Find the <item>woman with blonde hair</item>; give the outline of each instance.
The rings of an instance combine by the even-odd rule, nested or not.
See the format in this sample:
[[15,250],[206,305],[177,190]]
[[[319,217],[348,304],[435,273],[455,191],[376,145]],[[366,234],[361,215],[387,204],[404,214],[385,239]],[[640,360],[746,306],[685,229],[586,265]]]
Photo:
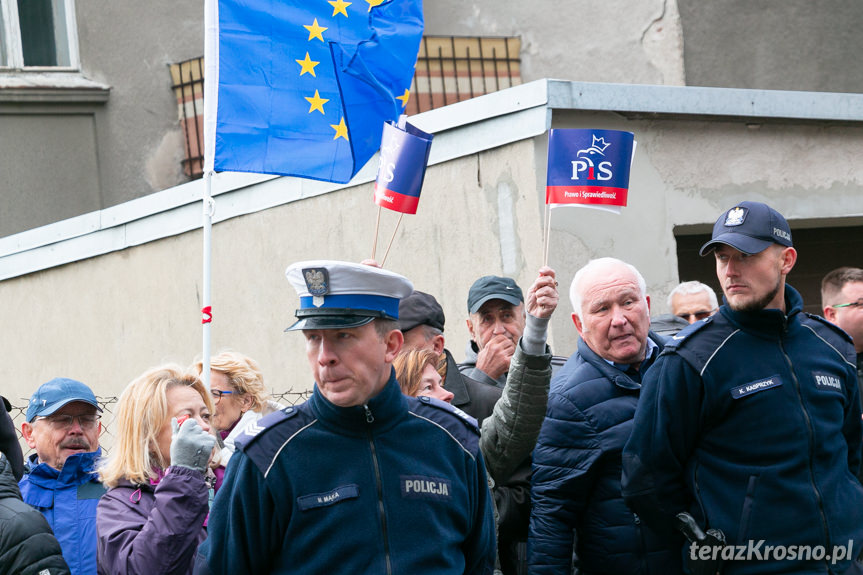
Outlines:
[[[252,423],[257,421],[266,414],[282,409],[283,406],[270,400],[264,384],[263,375],[256,361],[249,357],[236,351],[226,350],[210,358],[210,391],[215,409],[211,422],[225,444],[220,453],[220,464],[225,467],[235,450],[234,440]],[[202,361],[197,361],[194,366],[199,376],[203,372]]]
[[115,444],[100,470],[101,480],[108,489],[97,507],[98,568],[99,574],[112,575],[146,574],[151,575],[184,575],[192,572],[197,547],[206,536],[204,527],[209,509],[210,488],[206,480],[216,438],[210,432],[210,415],[212,408],[209,394],[199,378],[176,365],[169,364],[150,369],[129,384],[118,399],[114,422]]
[[441,356],[430,350],[418,350],[414,349],[401,352],[394,360],[393,365],[396,371],[396,377],[401,387],[403,394],[413,397],[428,396],[450,403],[455,395],[441,386],[442,378],[439,372],[439,367]]

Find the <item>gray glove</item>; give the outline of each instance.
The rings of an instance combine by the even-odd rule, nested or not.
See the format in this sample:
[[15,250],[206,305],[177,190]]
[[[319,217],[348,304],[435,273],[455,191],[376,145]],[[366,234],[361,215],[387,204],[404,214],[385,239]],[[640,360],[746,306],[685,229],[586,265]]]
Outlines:
[[211,453],[216,442],[215,436],[203,430],[194,419],[189,419],[179,426],[175,417],[172,421],[172,440],[170,448],[171,465],[189,468],[204,473],[207,469]]

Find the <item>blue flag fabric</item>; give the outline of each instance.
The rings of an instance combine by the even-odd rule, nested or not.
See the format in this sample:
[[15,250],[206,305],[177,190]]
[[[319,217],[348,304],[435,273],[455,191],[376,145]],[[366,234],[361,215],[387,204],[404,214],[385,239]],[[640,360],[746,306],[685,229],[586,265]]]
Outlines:
[[384,121],[397,119],[406,104],[423,30],[422,0],[219,0],[218,5],[218,94],[214,160],[215,171],[236,171],[296,176],[341,183],[347,183],[379,148]]
[[380,163],[375,188],[374,199],[376,204],[401,213],[416,214],[429,157],[433,136],[406,122],[404,126],[386,123],[383,130]]
[[552,129],[549,133],[546,203],[551,205],[578,204],[597,206],[610,206],[615,212],[627,204],[630,170],[635,146],[634,133],[614,130],[570,129]]

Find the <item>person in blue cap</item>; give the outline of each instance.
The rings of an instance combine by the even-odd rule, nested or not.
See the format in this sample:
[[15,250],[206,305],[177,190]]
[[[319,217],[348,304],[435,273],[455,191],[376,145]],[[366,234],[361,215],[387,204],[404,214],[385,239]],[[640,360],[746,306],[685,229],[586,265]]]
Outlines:
[[492,505],[475,421],[450,405],[428,397],[410,398],[402,394],[391,364],[404,343],[397,324],[400,299],[411,293],[412,283],[398,274],[366,265],[332,261],[309,261],[292,264],[285,273],[301,299],[291,331],[302,331],[315,386],[308,402],[266,416],[236,439],[237,450],[227,468],[224,482],[214,501],[208,524],[208,539],[201,545],[195,572],[220,574],[329,573],[492,574],[495,551]]
[[97,553],[96,512],[99,499],[106,491],[99,481],[95,466],[100,454],[99,444],[101,409],[92,390],[80,381],[66,378],[55,378],[39,387],[30,400],[22,428],[22,434],[28,446],[36,451],[27,461],[25,474],[19,483],[23,501],[42,512],[56,536],[72,575],[95,575],[97,571]]
[[822,318],[804,313],[801,295],[785,281],[798,259],[789,225],[780,213],[763,203],[744,201],[725,211],[714,225],[712,237],[700,250],[701,256],[712,252],[725,301],[717,313],[684,329],[668,343],[663,354],[646,373],[631,435],[623,451],[623,496],[644,523],[671,536],[679,529],[690,541],[683,550],[690,572],[732,575],[772,573],[860,573],[861,564],[855,561],[863,546],[863,488],[856,478],[861,456],[861,409],[851,341],[846,334]]

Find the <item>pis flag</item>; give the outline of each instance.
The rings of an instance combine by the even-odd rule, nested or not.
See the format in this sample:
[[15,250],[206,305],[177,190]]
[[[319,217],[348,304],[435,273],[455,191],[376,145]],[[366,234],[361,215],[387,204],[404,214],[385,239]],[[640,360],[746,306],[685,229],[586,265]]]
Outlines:
[[422,0],[206,0],[205,171],[235,171],[297,176],[346,184],[380,148],[381,127],[386,121],[397,119],[406,106],[423,30]]
[[403,115],[398,125],[386,123],[383,129],[380,163],[376,181],[374,199],[376,204],[394,211],[410,214],[416,214],[431,147],[433,135],[426,133],[406,123]]
[[627,203],[630,170],[635,148],[634,133],[612,130],[570,129],[552,129],[549,134],[546,203],[553,207],[568,205],[599,208],[618,213]]

